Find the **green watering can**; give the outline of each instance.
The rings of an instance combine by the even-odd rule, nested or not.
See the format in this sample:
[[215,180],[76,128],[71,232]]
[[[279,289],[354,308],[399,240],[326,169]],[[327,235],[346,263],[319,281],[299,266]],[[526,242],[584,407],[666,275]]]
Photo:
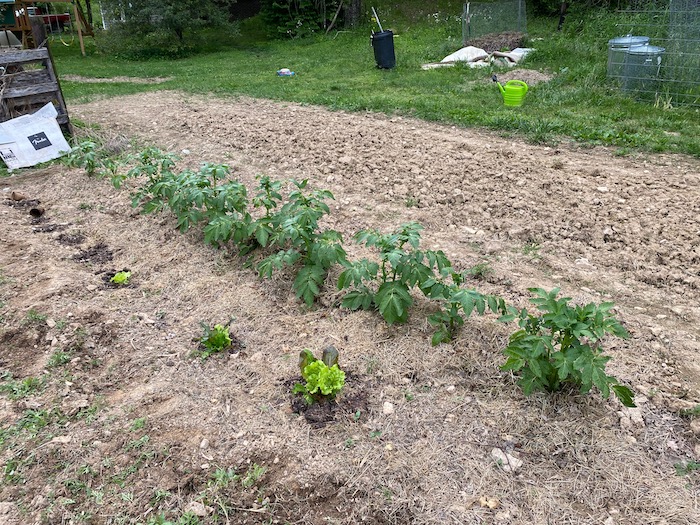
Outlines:
[[495,74],[491,78],[492,80],[497,83],[503,97],[504,103],[506,106],[513,107],[521,106],[524,98],[528,90],[528,86],[524,81],[518,80],[509,80],[504,86],[499,83]]

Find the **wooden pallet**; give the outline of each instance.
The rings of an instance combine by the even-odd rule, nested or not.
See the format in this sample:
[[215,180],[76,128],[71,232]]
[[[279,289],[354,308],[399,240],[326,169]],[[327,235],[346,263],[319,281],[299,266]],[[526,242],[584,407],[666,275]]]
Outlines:
[[70,124],[67,109],[55,71],[50,53],[46,48],[0,52],[0,84],[0,123],[19,116],[32,113],[49,102],[53,103],[58,112],[57,121],[66,132],[71,133]]

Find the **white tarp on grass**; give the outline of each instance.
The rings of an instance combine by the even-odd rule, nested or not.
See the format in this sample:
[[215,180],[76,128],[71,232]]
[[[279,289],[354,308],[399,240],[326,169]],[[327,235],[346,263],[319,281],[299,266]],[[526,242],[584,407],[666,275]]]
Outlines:
[[472,68],[487,66],[493,64],[511,67],[520,62],[533,48],[517,48],[507,52],[494,52],[490,54],[483,49],[472,46],[467,46],[445,57],[441,62],[435,63],[423,64],[421,68],[425,70],[443,67],[451,67],[458,63],[463,63]]

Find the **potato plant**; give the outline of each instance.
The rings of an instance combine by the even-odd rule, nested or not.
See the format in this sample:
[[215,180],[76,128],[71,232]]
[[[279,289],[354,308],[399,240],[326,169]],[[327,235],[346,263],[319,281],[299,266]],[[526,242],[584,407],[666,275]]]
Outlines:
[[506,314],[508,310],[506,303],[503,299],[495,296],[482,294],[474,289],[465,289],[455,284],[443,285],[432,293],[431,297],[440,301],[442,308],[428,318],[429,323],[436,328],[431,341],[433,346],[442,343],[446,343],[452,340],[457,329],[463,325],[465,320],[475,311],[480,315],[484,315],[487,309],[496,314]]
[[608,398],[611,390],[625,406],[634,407],[632,390],[618,383],[616,378],[606,374],[605,367],[611,357],[602,355],[602,339],[608,334],[623,338],[629,338],[628,331],[612,316],[613,303],[608,302],[599,304],[590,303],[584,306],[571,306],[569,297],[557,298],[559,291],[558,287],[549,292],[539,288],[530,288],[536,297],[530,300],[541,314],[530,314],[525,308],[520,311],[512,309],[511,313],[501,318],[503,321],[516,320],[521,328],[511,335],[508,346],[503,350],[508,359],[501,369],[516,372],[520,377],[518,382],[526,395],[538,390],[554,392],[569,384],[578,387],[581,393],[587,393],[596,385],[604,398]]
[[330,211],[325,200],[334,198],[331,192],[326,190],[315,190],[305,193],[309,180],[297,181],[291,180],[294,188],[290,193],[288,201],[282,206],[280,210],[264,221],[270,231],[266,239],[271,247],[277,247],[280,251],[263,259],[257,266],[260,277],[271,277],[275,271],[287,266],[299,266],[292,286],[297,296],[310,306],[319,294],[329,270],[334,264],[346,262],[346,253],[342,245],[342,237],[339,232],[332,230],[321,230],[318,223],[320,219]]
[[390,324],[407,322],[409,308],[414,304],[410,292],[411,288],[424,282],[433,276],[432,265],[447,266],[448,262],[441,252],[431,252],[430,261],[426,252],[419,251],[421,225],[413,222],[402,225],[393,232],[385,234],[373,229],[362,231],[355,235],[355,240],[366,247],[375,248],[379,253],[379,263],[365,259],[346,264],[346,269],[341,273],[338,283],[339,289],[351,289],[342,299],[342,305],[352,310],[377,308],[385,320]]
[[62,162],[69,167],[78,168],[83,168],[89,176],[105,176],[118,177],[119,163],[110,156],[103,153],[96,142],[87,140],[76,145],[62,158]]

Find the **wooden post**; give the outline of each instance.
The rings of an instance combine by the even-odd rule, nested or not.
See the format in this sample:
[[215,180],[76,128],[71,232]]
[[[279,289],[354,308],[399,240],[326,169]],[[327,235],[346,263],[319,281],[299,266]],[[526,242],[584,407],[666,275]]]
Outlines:
[[81,26],[81,21],[79,16],[78,7],[75,0],[73,2],[74,9],[74,13],[78,34],[79,40],[82,56],[86,56],[85,48],[84,43]]
[[46,44],[47,38],[46,29],[42,18],[37,16],[29,17],[33,42],[34,42],[34,48],[42,47]]

